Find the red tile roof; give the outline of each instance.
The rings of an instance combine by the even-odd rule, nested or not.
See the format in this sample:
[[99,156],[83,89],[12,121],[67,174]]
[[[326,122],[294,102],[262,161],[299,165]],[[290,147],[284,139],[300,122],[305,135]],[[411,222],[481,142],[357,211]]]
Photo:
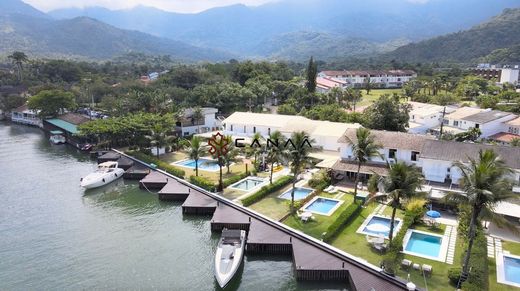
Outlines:
[[517,138],[518,140],[520,137],[520,135],[512,134],[513,133],[500,132],[489,137],[489,139],[490,139],[506,143],[510,143],[513,139]]

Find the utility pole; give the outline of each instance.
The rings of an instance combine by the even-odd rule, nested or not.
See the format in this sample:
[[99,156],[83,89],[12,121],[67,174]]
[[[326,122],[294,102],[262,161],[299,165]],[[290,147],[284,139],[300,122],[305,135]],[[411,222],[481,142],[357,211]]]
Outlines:
[[444,106],[443,111],[441,122],[440,130],[439,139],[440,140],[442,139],[443,131],[444,119],[446,112],[446,106]]

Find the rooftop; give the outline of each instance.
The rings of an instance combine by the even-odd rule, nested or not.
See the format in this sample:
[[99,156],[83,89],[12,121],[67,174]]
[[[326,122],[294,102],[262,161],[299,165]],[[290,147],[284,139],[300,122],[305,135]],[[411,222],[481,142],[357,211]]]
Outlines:
[[513,139],[520,139],[520,135],[504,132],[500,132],[498,133],[488,137],[489,139],[498,141],[506,143],[510,143]]
[[70,133],[74,134],[78,133],[77,127],[76,125],[66,121],[60,119],[54,118],[53,119],[49,119],[45,120],[47,122],[61,129]]
[[520,126],[520,117],[516,117],[516,118],[506,122],[507,125],[514,126]]
[[508,116],[513,115],[512,113],[495,110],[486,110],[478,113],[463,117],[462,119],[467,121],[471,121],[477,123],[487,123]]
[[447,141],[427,140],[421,152],[421,159],[433,159],[449,161],[457,161],[468,162],[469,158],[476,159],[480,150],[485,150],[490,149],[496,152],[504,161],[506,165],[514,169],[520,169],[520,147],[501,146],[495,145],[489,145],[473,143],[467,143],[451,141]]
[[86,122],[90,121],[90,119],[80,114],[74,113],[67,113],[56,117],[59,119],[75,125],[79,125]]
[[[408,150],[416,151],[420,152],[422,149],[426,141],[433,139],[434,137],[430,135],[425,135],[415,134],[400,132],[384,131],[376,130],[371,130],[371,132],[375,137],[375,141],[381,145],[385,148],[401,149]],[[350,143],[351,141],[355,143],[357,140],[356,133],[356,129],[347,129],[344,134],[344,135],[339,138],[338,142],[343,143]]]
[[445,119],[449,119],[456,120],[462,119],[465,117],[482,112],[484,109],[477,108],[473,107],[462,107],[455,110],[455,111],[445,116]]
[[413,115],[424,117],[443,112],[445,107],[446,109],[446,113],[448,114],[454,112],[456,109],[452,107],[448,106],[442,106],[434,104],[431,104],[411,101],[407,103],[412,106],[412,110],[408,114]]

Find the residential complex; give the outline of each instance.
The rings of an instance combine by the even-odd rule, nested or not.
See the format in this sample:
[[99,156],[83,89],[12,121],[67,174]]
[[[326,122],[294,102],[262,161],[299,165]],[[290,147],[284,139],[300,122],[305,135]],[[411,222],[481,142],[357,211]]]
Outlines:
[[508,67],[506,66],[502,67],[498,67],[494,65],[486,64],[481,64],[475,68],[471,68],[470,70],[472,74],[482,77],[488,80],[494,80],[498,83],[503,84],[508,83],[516,85],[519,83],[520,71],[518,65],[514,66],[514,68]]
[[320,86],[331,89],[336,83],[340,84],[344,87],[357,88],[363,88],[367,82],[369,77],[372,88],[397,88],[402,87],[402,85],[417,77],[417,73],[411,70],[345,70],[341,71],[323,71],[318,74],[317,84]]

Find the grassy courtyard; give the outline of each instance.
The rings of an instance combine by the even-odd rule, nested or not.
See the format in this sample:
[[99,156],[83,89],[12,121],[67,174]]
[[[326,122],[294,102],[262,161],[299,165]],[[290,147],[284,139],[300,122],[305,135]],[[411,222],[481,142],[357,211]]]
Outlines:
[[362,94],[362,99],[358,104],[357,102],[357,106],[368,106],[372,104],[375,101],[379,99],[381,95],[388,94],[392,95],[394,93],[400,93],[403,91],[400,89],[371,89],[370,94],[366,94],[366,90],[361,90]]

